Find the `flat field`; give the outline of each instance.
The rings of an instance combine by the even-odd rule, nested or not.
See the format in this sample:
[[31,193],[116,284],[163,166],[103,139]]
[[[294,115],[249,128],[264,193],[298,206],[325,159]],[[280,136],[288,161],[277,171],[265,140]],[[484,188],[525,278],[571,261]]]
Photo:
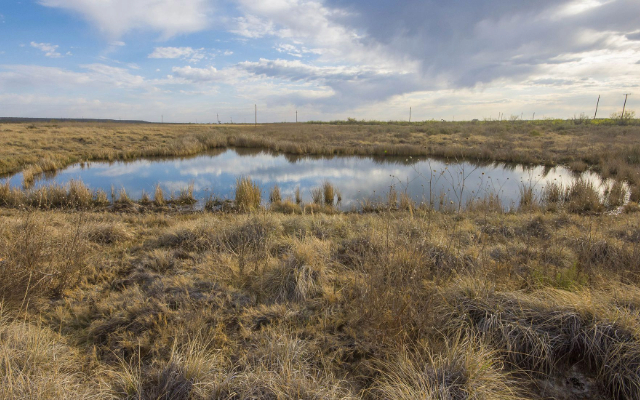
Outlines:
[[[626,207],[611,207],[583,188],[538,202],[525,202],[508,213],[486,198],[461,210],[438,211],[393,200],[363,213],[340,213],[328,205],[299,205],[276,200],[263,209],[252,204],[249,184],[235,207],[219,212],[182,212],[158,204],[143,206],[131,202],[97,207],[81,186],[70,190],[48,209],[22,201],[28,194],[0,188],[0,398],[262,399],[559,399],[640,398],[640,214],[634,192]],[[0,124],[0,163],[3,173],[29,169],[34,175],[77,161],[194,154],[208,148],[224,146],[264,147],[299,154],[377,154],[430,155],[549,164],[563,163],[578,171],[590,168],[637,188],[640,165],[640,127],[635,125],[577,124],[573,121],[394,124],[290,124],[254,126],[31,124]]]

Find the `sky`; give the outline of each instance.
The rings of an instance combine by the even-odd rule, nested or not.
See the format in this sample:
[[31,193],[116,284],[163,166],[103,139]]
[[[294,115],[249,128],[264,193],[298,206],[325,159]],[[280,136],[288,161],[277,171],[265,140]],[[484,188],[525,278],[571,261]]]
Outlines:
[[528,119],[592,116],[600,95],[599,118],[622,110],[625,92],[630,94],[626,109],[640,110],[640,0],[268,0],[1,0],[0,5],[0,117],[87,118],[137,119],[161,122],[235,123],[254,122],[254,104],[257,108],[258,122],[295,122],[297,110],[299,121],[344,119],[407,120],[411,109],[412,120],[467,120],[517,116]]

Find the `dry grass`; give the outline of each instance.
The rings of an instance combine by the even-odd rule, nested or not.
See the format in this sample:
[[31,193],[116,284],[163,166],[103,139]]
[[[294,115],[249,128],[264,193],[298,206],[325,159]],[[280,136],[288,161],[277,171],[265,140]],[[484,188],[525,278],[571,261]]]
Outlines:
[[235,194],[235,201],[237,208],[241,211],[251,211],[256,210],[260,207],[261,201],[261,190],[257,183],[253,182],[249,177],[242,177],[237,179]]
[[[70,122],[66,123],[0,124],[0,175],[25,170],[24,181],[28,186],[43,173],[55,171],[74,162],[100,160],[128,160],[143,157],[189,156],[210,149],[230,146],[263,148],[295,155],[313,154],[317,155],[418,156],[436,156],[449,158],[552,165],[565,164],[577,171],[590,169],[620,181],[626,181],[634,187],[640,182],[640,147],[638,140],[640,124],[619,125],[605,120],[576,125],[574,121],[542,120],[538,121],[495,122],[444,122],[428,121],[416,123],[290,124],[270,124],[257,126],[233,125],[216,126],[208,125],[111,124]],[[540,134],[531,135],[532,129]]]
[[276,184],[272,189],[270,193],[269,198],[270,203],[278,203],[282,201],[282,199],[279,186]]
[[589,397],[636,398],[640,393],[640,321],[638,317],[640,272],[640,214],[574,214],[536,210],[509,213],[482,208],[456,213],[439,213],[427,208],[393,212],[387,205],[376,214],[288,214],[264,211],[260,213],[140,213],[33,211],[0,209],[0,253],[5,313],[0,325],[0,373],[4,398],[57,398],[66,396],[106,398],[260,398],[347,399],[530,398],[567,396],[576,388],[562,386],[568,378],[587,388]]
[[[63,165],[82,159],[114,159],[148,155],[188,154],[217,146],[258,146],[299,154],[434,154],[516,161],[573,163],[615,178],[603,197],[585,180],[570,186],[547,185],[539,199],[525,186],[520,206],[506,211],[495,194],[460,206],[443,197],[417,206],[404,193],[393,190],[363,207],[372,213],[339,213],[334,208],[340,194],[329,182],[312,192],[313,203],[303,205],[299,189],[292,200],[272,191],[270,211],[238,213],[229,210],[256,211],[262,202],[259,187],[247,177],[237,181],[235,208],[223,202],[219,212],[181,212],[171,204],[192,198],[188,191],[168,201],[158,186],[152,202],[134,202],[124,193],[93,193],[77,181],[65,187],[47,187],[22,190],[0,185],[0,390],[0,398],[273,399],[439,399],[640,398],[640,211],[634,202],[617,211],[629,183],[631,200],[639,196],[636,184],[640,160],[636,126],[595,126],[546,121],[536,124],[527,123],[327,125],[199,126],[36,124],[34,130],[18,124],[0,125],[18,135],[11,141],[0,135],[0,165],[6,172],[33,165],[32,177],[56,163]],[[44,152],[50,146],[50,160],[37,164]],[[433,211],[439,201],[443,212]]]
[[82,365],[86,360],[84,355],[76,349],[66,344],[64,338],[41,324],[9,319],[0,304],[0,363],[0,399],[81,399],[104,398],[100,383],[95,376],[85,374]]

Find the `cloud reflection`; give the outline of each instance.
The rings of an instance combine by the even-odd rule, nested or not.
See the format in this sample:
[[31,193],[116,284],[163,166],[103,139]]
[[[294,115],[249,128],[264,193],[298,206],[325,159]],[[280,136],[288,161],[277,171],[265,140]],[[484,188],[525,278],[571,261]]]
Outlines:
[[[408,160],[397,158],[334,157],[330,158],[315,157],[295,158],[264,152],[249,154],[243,151],[228,150],[221,153],[184,159],[156,160],[141,160],[130,162],[101,163],[95,162],[84,168],[77,165],[70,167],[51,178],[38,182],[38,185],[55,183],[64,184],[73,179],[80,179],[93,189],[101,189],[109,192],[112,186],[117,189],[125,188],[132,197],[140,197],[143,191],[153,193],[155,185],[159,184],[167,193],[176,193],[193,183],[196,198],[203,199],[212,194],[225,198],[233,198],[236,179],[241,176],[249,176],[259,184],[263,191],[263,198],[267,198],[269,190],[277,183],[284,196],[293,196],[296,188],[300,187],[304,201],[311,201],[310,190],[328,180],[341,191],[344,209],[374,196],[384,197],[392,184],[398,192],[406,191],[416,202],[437,198],[440,193],[446,193],[449,200],[466,202],[471,197],[481,197],[488,193],[498,193],[505,206],[518,203],[520,186],[524,183],[534,185],[539,192],[548,182],[561,182],[565,184],[576,178],[565,168],[525,167],[521,166],[493,164],[477,165],[469,163],[449,163],[433,159],[416,159]],[[599,184],[598,175],[592,174],[585,177]],[[12,177],[11,185],[19,186],[19,179]]]

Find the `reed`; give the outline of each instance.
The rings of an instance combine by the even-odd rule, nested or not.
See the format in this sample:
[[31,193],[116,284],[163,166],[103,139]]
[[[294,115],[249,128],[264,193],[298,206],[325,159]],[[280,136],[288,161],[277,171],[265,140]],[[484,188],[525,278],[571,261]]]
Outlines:
[[198,202],[197,201],[194,196],[194,183],[192,182],[185,188],[180,190],[178,197],[172,202],[179,205],[192,205]]
[[295,201],[297,205],[301,205],[302,201],[302,197],[301,195],[300,188],[298,185],[295,190]]
[[280,203],[282,199],[279,186],[277,184],[271,189],[270,193],[269,198],[270,203],[274,204],[275,203]]
[[336,191],[333,185],[328,181],[324,181],[322,186],[322,190],[324,202],[325,205],[331,207],[334,205],[334,201],[336,196]]
[[261,191],[258,185],[248,177],[241,177],[236,180],[235,199],[236,207],[243,212],[253,211],[259,208],[261,203]]

